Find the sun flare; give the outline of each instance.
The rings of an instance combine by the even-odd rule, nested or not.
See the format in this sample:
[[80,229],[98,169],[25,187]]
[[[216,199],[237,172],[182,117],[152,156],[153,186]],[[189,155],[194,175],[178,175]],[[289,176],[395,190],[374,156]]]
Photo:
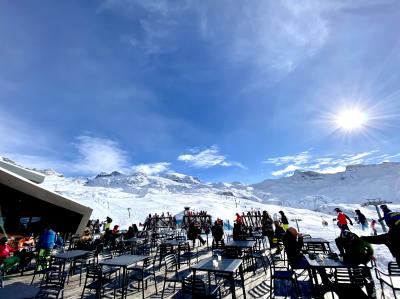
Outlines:
[[343,111],[337,115],[336,120],[337,125],[342,129],[349,131],[359,129],[363,127],[366,123],[368,119],[368,117],[366,113],[356,109],[350,109],[352,110],[347,110]]

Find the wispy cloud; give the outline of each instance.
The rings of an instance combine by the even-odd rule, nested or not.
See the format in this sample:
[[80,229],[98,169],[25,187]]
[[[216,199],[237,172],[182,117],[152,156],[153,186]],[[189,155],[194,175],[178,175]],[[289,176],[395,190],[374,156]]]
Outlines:
[[121,149],[118,143],[110,139],[87,136],[80,136],[76,138],[78,142],[76,144],[79,154],[79,156],[73,168],[75,172],[90,174],[95,174],[102,171],[109,172],[116,170],[126,171],[129,167],[129,163],[127,157],[127,153]]
[[192,150],[192,154],[183,154],[177,157],[178,161],[183,161],[194,167],[203,168],[208,168],[216,166],[230,167],[234,166],[242,168],[245,168],[241,163],[232,161],[228,161],[226,156],[219,153],[219,148],[214,145],[207,149],[201,150],[196,149]]
[[295,155],[278,157],[272,158],[268,158],[264,163],[273,165],[280,169],[270,172],[274,176],[292,175],[295,170],[314,171],[322,173],[337,173],[345,170],[347,165],[379,163],[396,160],[400,157],[400,154],[379,154],[379,150],[372,150],[370,151],[362,152],[360,153],[336,155],[318,156],[311,154],[311,151],[305,151]]
[[264,163],[271,164],[278,166],[286,164],[292,163],[295,165],[301,165],[307,163],[311,156],[308,151],[307,151],[302,152],[302,153],[291,156],[286,156],[271,158],[267,159]]
[[[382,5],[393,2],[393,0],[381,1],[326,1],[310,0],[290,1],[286,0],[278,1],[259,1],[235,2],[235,6],[229,1],[200,1],[184,0],[175,2],[166,0],[155,1],[117,0],[107,0],[102,2],[99,12],[110,10],[134,21],[134,25],[139,25],[140,34],[135,30],[129,33],[125,32],[121,37],[121,41],[141,51],[146,55],[157,55],[184,50],[184,48],[174,46],[187,35],[191,38],[197,37],[205,47],[213,47],[221,50],[213,52],[217,61],[232,66],[250,66],[264,74],[280,76],[291,72],[306,59],[316,54],[324,46],[330,35],[331,27],[329,20],[329,14],[342,10],[360,8]],[[182,26],[190,21],[190,26]],[[218,12],[224,11],[223,16]]]
[[132,166],[132,170],[135,172],[140,172],[148,175],[152,175],[164,172],[169,170],[169,167],[171,163],[165,162],[159,162],[157,163],[141,164]]

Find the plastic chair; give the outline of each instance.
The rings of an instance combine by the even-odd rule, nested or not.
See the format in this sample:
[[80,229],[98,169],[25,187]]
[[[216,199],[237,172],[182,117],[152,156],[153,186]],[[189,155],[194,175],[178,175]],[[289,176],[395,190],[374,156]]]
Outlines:
[[270,273],[270,298],[274,298],[275,293],[273,297],[273,292],[276,288],[276,280],[285,280],[290,281],[295,290],[296,296],[298,299],[300,297],[299,294],[298,282],[297,281],[296,273],[291,269],[287,266],[280,266],[278,267],[275,263],[274,257],[271,253],[267,253],[266,258],[267,256],[267,261],[269,265]]
[[[104,291],[107,285],[114,284],[115,280],[108,277],[105,277],[101,266],[96,264],[90,264],[86,266],[86,275],[84,283],[83,290],[81,296],[82,299],[83,297],[86,289],[93,290],[97,291],[96,292],[96,298],[101,298],[101,295],[104,294]],[[113,288],[114,290],[114,299],[115,297],[115,288]]]
[[219,286],[217,285],[211,285],[207,288],[205,284],[201,279],[197,278],[195,279],[191,276],[186,278],[182,281],[182,297],[185,298],[188,294],[191,298],[195,299],[202,298],[221,298],[221,291]]
[[164,298],[164,294],[167,281],[168,282],[173,282],[174,284],[174,293],[175,291],[177,282],[179,283],[181,282],[183,278],[181,274],[178,270],[178,264],[177,259],[175,254],[169,254],[164,257],[165,273],[163,287],[161,298]]
[[400,269],[399,265],[395,262],[389,262],[388,265],[388,273],[383,272],[383,271],[376,267],[375,268],[376,277],[379,281],[381,286],[382,292],[383,297],[385,297],[384,289],[384,285],[385,285],[389,286],[392,290],[395,299],[396,297],[397,299],[396,292],[396,291],[400,291]]
[[34,298],[52,298],[54,299],[63,298],[64,292],[65,281],[67,274],[68,273],[58,272],[47,272],[44,281],[42,281],[38,295]]
[[147,290],[147,282],[149,279],[153,279],[155,287],[156,293],[157,295],[157,283],[155,271],[154,260],[150,257],[143,261],[143,263],[141,267],[137,267],[132,268],[132,270],[129,274],[129,279],[133,281],[137,281],[138,283],[138,291],[140,287],[140,283],[142,283],[142,298],[144,299],[144,292],[146,288]]

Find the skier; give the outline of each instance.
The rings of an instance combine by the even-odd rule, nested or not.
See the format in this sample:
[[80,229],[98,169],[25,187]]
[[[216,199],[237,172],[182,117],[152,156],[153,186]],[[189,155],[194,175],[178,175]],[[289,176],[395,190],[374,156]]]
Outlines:
[[377,222],[374,218],[371,222],[370,226],[372,231],[372,235],[376,236],[377,235],[377,231],[376,226]]
[[341,231],[346,230],[350,231],[349,226],[348,228],[347,220],[349,221],[350,225],[354,225],[353,224],[350,218],[345,214],[338,208],[333,209],[336,211],[337,215],[337,224]]
[[358,208],[357,210],[355,210],[356,215],[357,213],[357,223],[362,225],[361,226],[361,227],[364,232],[367,228],[368,230],[368,221],[365,216],[366,215],[362,214],[360,210]]

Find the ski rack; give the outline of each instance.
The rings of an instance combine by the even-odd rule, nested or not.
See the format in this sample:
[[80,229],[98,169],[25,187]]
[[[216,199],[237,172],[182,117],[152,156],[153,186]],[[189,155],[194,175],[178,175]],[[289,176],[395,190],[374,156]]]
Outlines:
[[241,216],[243,223],[246,227],[250,227],[254,228],[258,227],[262,227],[262,214],[249,214],[250,212],[247,214],[241,215]]
[[145,230],[157,232],[158,230],[165,229],[170,229],[168,228],[175,229],[176,227],[176,220],[174,216],[152,216],[151,218],[147,219]]
[[182,227],[186,228],[190,226],[188,225],[193,222],[199,225],[199,228],[203,230],[210,229],[212,225],[212,219],[211,215],[206,214],[200,215],[195,214],[193,215],[185,215],[183,216]]

